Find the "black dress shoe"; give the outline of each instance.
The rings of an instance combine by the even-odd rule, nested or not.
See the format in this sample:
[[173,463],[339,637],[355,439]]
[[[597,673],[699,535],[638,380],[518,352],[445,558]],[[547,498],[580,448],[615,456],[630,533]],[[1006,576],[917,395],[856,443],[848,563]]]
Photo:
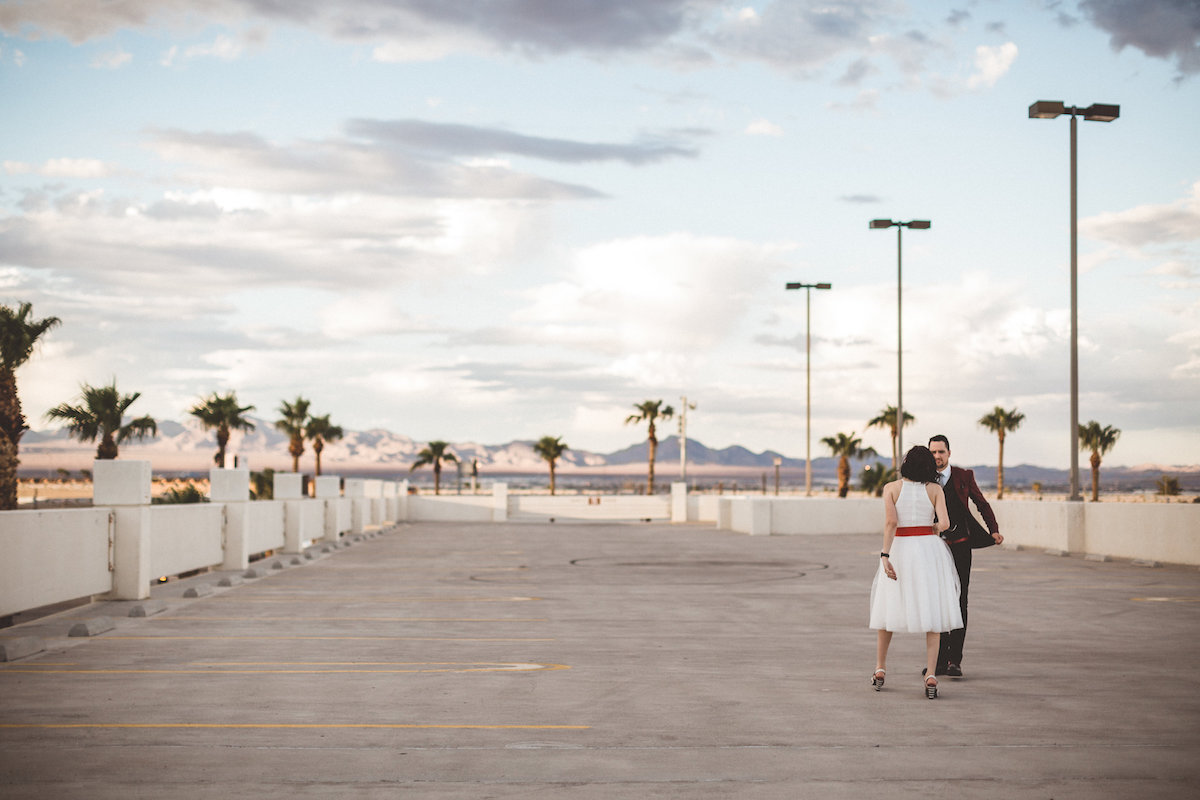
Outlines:
[[[935,676],[950,675],[954,675],[954,673],[948,671],[948,667],[944,667],[939,665],[940,666],[935,667]],[[924,678],[927,674],[928,668],[923,668],[921,673]],[[958,676],[961,676],[961,670],[958,671]],[[956,668],[956,665],[950,665]]]
[[952,677],[962,677],[963,673],[959,664],[948,664],[945,669],[945,674]]

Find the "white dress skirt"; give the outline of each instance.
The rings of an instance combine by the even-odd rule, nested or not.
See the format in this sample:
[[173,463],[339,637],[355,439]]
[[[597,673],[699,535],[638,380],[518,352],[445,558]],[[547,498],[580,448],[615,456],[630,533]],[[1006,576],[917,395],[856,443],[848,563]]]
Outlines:
[[[896,536],[891,546],[889,559],[898,578],[894,581],[885,575],[882,558],[871,588],[869,628],[897,632],[942,632],[964,627],[959,603],[959,580],[949,547],[937,534],[908,536]],[[932,526],[935,511],[923,484],[904,480],[896,503],[899,527]]]

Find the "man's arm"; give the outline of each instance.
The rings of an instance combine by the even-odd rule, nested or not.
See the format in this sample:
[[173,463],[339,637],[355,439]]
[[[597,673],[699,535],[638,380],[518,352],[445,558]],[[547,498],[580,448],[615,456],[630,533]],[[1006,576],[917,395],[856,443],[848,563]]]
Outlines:
[[975,481],[973,470],[964,470],[967,481],[969,497],[983,517],[989,531],[998,542],[1003,541],[999,534],[999,527],[993,510]]

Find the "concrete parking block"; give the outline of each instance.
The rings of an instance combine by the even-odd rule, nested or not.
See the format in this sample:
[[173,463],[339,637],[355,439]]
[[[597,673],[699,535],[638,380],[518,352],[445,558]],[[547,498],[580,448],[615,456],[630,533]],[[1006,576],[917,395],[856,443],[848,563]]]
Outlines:
[[109,617],[105,616],[99,616],[77,622],[69,629],[69,637],[86,637],[95,636],[113,629],[115,625],[114,621]]
[[163,600],[157,599],[149,599],[149,600],[138,602],[129,609],[128,617],[148,617],[162,612],[166,610],[167,606]]
[[0,638],[0,662],[9,662],[42,652],[45,648],[44,642],[41,638],[32,636],[16,636]]
[[244,576],[238,575],[225,575],[218,582],[218,586],[225,587],[229,587],[241,585],[244,583]]
[[214,587],[210,584],[199,584],[190,587],[183,592],[183,597],[188,598],[194,598],[208,596],[214,594]]

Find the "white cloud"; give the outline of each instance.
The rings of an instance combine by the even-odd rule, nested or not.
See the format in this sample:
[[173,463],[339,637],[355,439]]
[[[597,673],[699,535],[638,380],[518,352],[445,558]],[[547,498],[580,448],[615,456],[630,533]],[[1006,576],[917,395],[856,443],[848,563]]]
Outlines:
[[118,69],[132,62],[133,57],[132,54],[122,50],[116,50],[97,55],[91,62],[90,66],[99,69]]
[[967,81],[968,87],[974,89],[991,87],[1010,70],[1018,55],[1018,47],[1013,41],[997,46],[979,45],[975,51],[975,66],[976,72]]
[[714,346],[743,323],[751,308],[750,298],[778,268],[781,256],[791,248],[785,244],[760,244],[730,239],[678,233],[608,241],[579,251],[569,278],[532,290],[530,305],[514,314],[515,319],[551,328],[555,341],[607,353],[653,350],[673,354],[689,354]]
[[1079,221],[1081,232],[1089,237],[1114,244],[1133,251],[1150,246],[1182,242],[1200,242],[1200,181],[1192,185],[1190,195],[1168,204],[1148,204],[1117,212],[1102,213]]
[[190,46],[184,52],[185,57],[191,58],[202,57],[211,57],[226,61],[234,61],[241,57],[245,49],[244,44],[230,36],[224,35],[219,35],[210,43]]
[[49,160],[38,166],[16,161],[3,161],[4,172],[9,175],[39,174],[47,177],[62,178],[97,178],[111,176],[117,172],[113,167],[98,159],[76,158],[58,158]]
[[744,132],[749,135],[764,136],[773,136],[777,137],[785,135],[782,127],[765,119],[757,119],[748,124]]
[[102,161],[96,159],[76,158],[60,158],[49,160],[38,170],[40,174],[50,177],[69,178],[95,178],[106,177],[113,174],[114,170]]

